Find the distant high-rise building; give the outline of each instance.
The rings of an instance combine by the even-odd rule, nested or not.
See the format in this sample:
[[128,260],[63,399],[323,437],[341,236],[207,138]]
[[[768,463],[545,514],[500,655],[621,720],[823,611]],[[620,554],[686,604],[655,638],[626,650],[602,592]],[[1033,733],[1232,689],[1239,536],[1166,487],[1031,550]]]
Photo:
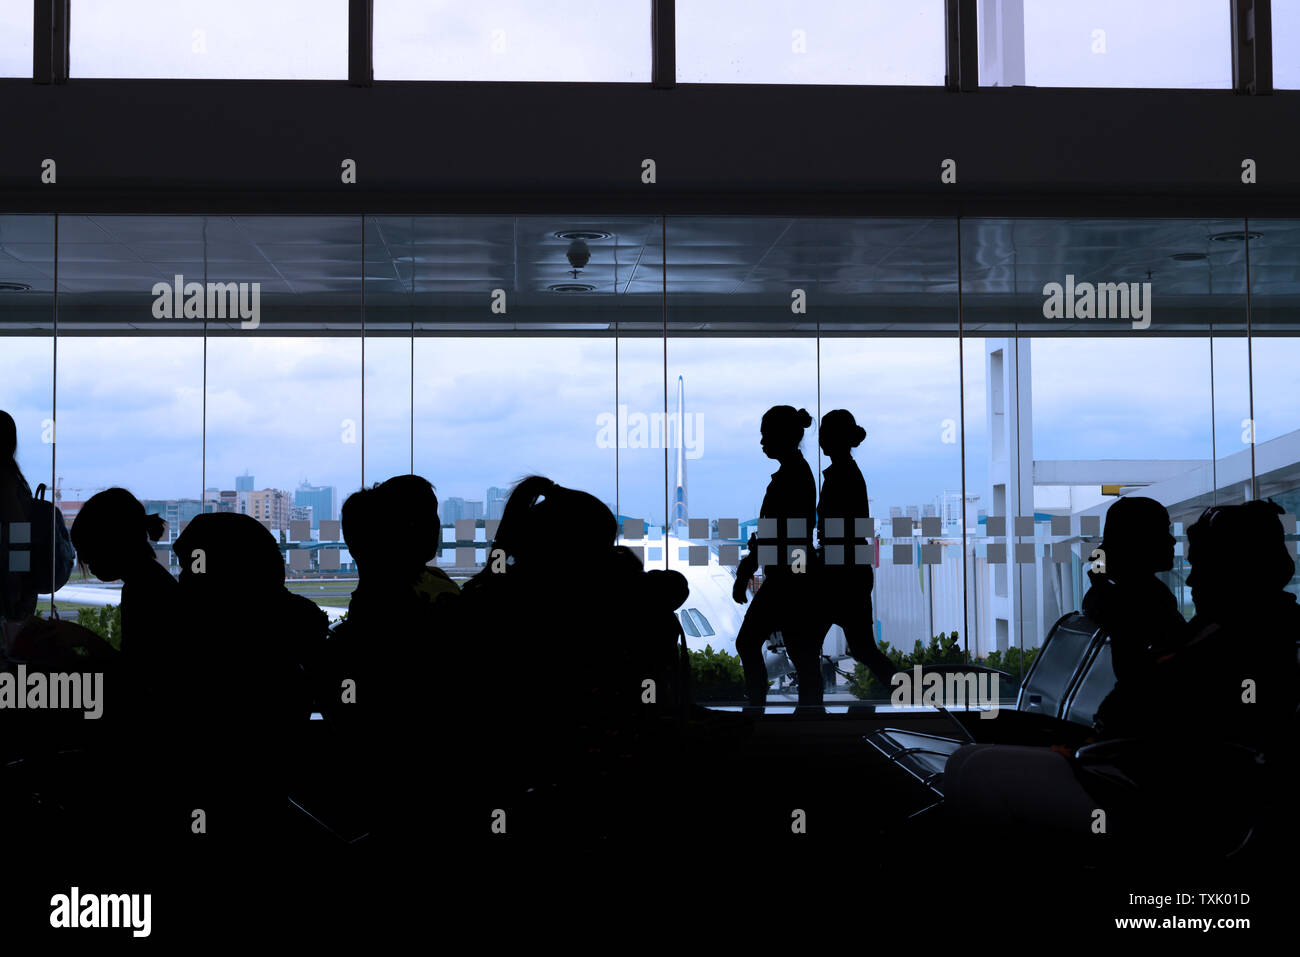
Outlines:
[[254,490],[254,477],[246,472],[243,476],[236,476],[235,487],[235,491],[250,491]]
[[310,527],[315,528],[319,528],[319,522],[313,522],[313,514],[314,510],[312,506],[294,505],[290,507],[290,521],[306,521],[311,524]]
[[[954,526],[960,526],[963,521],[963,497],[961,491],[945,490],[944,494],[938,497],[939,514],[943,521],[945,527]],[[978,499],[978,495],[973,497]]]
[[441,524],[446,525],[454,524],[454,522],[467,517],[464,513],[465,499],[458,497],[450,497],[440,502],[439,508]]
[[921,517],[937,517],[937,510],[935,504],[924,504],[922,507]]
[[903,512],[901,507],[897,506],[889,506],[889,515],[891,519],[903,517]]
[[204,510],[204,503],[194,499],[181,499],[177,500],[141,500],[147,514],[157,514],[167,522],[167,531],[160,541],[164,543],[174,542],[184,526]]
[[238,498],[240,494],[234,490],[220,490],[213,495],[212,490],[208,490],[207,497],[204,507],[204,512],[238,512]]
[[288,529],[289,516],[291,504],[289,492],[270,488],[248,492],[248,513],[272,531]]
[[311,507],[313,513],[311,521],[314,529],[319,528],[320,520],[333,520],[335,516],[335,503],[336,497],[335,488],[331,486],[311,486],[305,478],[293,495],[293,505]]
[[509,495],[509,489],[496,487],[488,487],[486,497],[486,519],[502,519],[505,504]]
[[914,505],[905,506],[905,515],[915,521],[919,521],[920,516],[918,506]]

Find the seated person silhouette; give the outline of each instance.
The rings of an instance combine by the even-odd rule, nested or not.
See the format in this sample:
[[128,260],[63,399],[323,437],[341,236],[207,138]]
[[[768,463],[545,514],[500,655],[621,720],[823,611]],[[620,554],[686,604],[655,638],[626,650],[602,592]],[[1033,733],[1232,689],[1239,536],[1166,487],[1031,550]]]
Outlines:
[[590,493],[561,486],[542,476],[529,476],[512,489],[483,571],[464,585],[465,617],[493,657],[509,663],[509,673],[519,676],[490,731],[492,747],[512,757],[495,762],[502,787],[509,781],[539,781],[586,773],[625,752],[631,731],[646,714],[641,692],[644,678],[658,674],[675,643],[678,625],[671,613],[689,593],[684,577],[676,571],[646,571],[632,552],[616,546],[618,523],[606,505]]
[[1104,763],[1078,762],[1065,750],[981,744],[962,747],[950,758],[944,775],[948,807],[958,819],[968,823],[1009,825],[1058,850],[1098,850],[1091,827],[1099,807],[1108,814],[1108,829],[1125,853],[1224,853],[1240,837],[1239,828],[1252,794],[1256,763],[1237,744],[1266,754],[1293,745],[1291,723],[1300,693],[1295,644],[1300,637],[1300,609],[1286,588],[1296,568],[1286,548],[1279,508],[1271,502],[1253,501],[1243,505],[1208,508],[1188,531],[1189,580],[1196,609],[1186,640],[1172,650],[1157,649],[1141,688],[1132,688],[1130,706],[1111,710],[1103,740],[1127,739]]
[[171,811],[182,813],[187,834],[191,808],[206,809],[208,833],[244,843],[271,837],[287,806],[288,776],[314,705],[310,674],[318,665],[328,631],[328,617],[312,601],[285,588],[285,561],[273,533],[249,515],[212,512],[195,517],[173,544],[181,566],[179,596],[188,634],[174,644],[173,680],[183,700],[166,720],[174,723],[176,761],[183,790]]
[[178,634],[183,631],[178,582],[156,556],[154,545],[165,535],[167,524],[158,514],[147,514],[143,505],[127,489],[115,487],[94,494],[80,509],[69,532],[81,567],[103,582],[121,581],[119,659],[111,673],[104,675],[105,721],[115,729],[109,750],[113,764],[129,786],[106,795],[105,800],[118,802],[112,815],[132,833],[142,834],[150,814],[149,801],[167,779],[169,759],[166,720],[185,700],[176,694],[176,675],[171,669]]
[[358,571],[358,584],[351,596],[346,619],[336,626],[328,643],[328,676],[318,694],[324,712],[342,733],[349,761],[359,762],[370,785],[364,803],[369,805],[372,838],[383,841],[399,835],[425,769],[415,758],[416,730],[430,721],[434,676],[460,685],[469,674],[453,664],[465,650],[458,623],[459,588],[443,570],[429,564],[437,555],[441,534],[436,493],[430,481],[408,473],[350,494],[341,511],[343,537]]
[[1119,711],[1132,706],[1144,696],[1157,656],[1181,647],[1188,637],[1188,623],[1179,610],[1175,596],[1156,574],[1173,569],[1175,539],[1170,530],[1170,516],[1162,504],[1145,496],[1118,498],[1107,511],[1100,551],[1089,574],[1090,586],[1082,601],[1082,612],[1110,636],[1112,665],[1117,685],[1096,709],[1095,728],[1104,733],[1107,723],[1125,722]]
[[[865,480],[850,451],[865,439],[866,431],[858,425],[849,411],[840,409],[824,414],[819,431],[819,444],[832,463],[823,472],[823,483],[817,513],[818,547],[815,580],[818,611],[828,626],[838,624],[843,629],[849,653],[872,672],[886,690],[890,689],[895,668],[876,643],[871,599],[873,568],[870,562],[858,564],[858,553],[866,544],[866,536],[859,536],[857,526],[869,518],[869,504]],[[828,535],[828,519],[839,535]]]
[[154,699],[171,680],[167,665],[177,625],[179,583],[157,558],[153,545],[166,534],[167,524],[158,514],[147,514],[138,499],[124,488],[111,488],[93,495],[80,509],[69,532],[81,565],[102,582],[122,580],[120,651],[126,677],[132,686],[124,691],[124,700],[139,706],[141,715],[147,715]]
[[[765,412],[760,425],[761,447],[765,455],[781,464],[771,475],[758,517],[776,521],[776,538],[767,541],[752,535],[747,553],[737,568],[733,599],[744,605],[748,586],[762,560],[764,579],[743,619],[735,644],[744,670],[750,707],[761,708],[767,703],[768,676],[762,648],[776,630],[781,632],[788,653],[798,673],[799,705],[821,706],[823,695],[820,651],[826,628],[820,629],[811,591],[809,569],[813,557],[812,534],[816,509],[816,488],[810,468],[800,449],[804,433],[813,420],[806,410],[777,405]],[[802,551],[804,572],[793,560]]]
[[367,734],[396,717],[392,708],[414,708],[415,688],[399,694],[396,686],[406,680],[426,680],[422,670],[433,656],[436,641],[450,626],[459,588],[443,570],[429,564],[437,555],[441,534],[436,493],[429,480],[417,475],[401,475],[348,496],[341,511],[343,537],[358,570],[358,584],[351,597],[346,620],[337,627],[330,643],[334,670],[341,668],[355,683],[355,703],[340,707],[337,693],[328,705],[331,715],[354,725],[358,719],[368,726]]

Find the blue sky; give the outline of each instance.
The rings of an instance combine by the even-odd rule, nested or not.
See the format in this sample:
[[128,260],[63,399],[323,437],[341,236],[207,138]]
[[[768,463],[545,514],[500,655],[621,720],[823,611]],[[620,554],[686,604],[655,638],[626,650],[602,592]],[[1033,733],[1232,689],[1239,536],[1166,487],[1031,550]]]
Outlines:
[[[58,345],[58,470],[70,499],[78,489],[121,483],[143,497],[196,497],[204,483],[227,489],[246,467],[261,486],[292,489],[304,478],[348,492],[361,481],[361,444],[344,442],[345,419],[361,425],[361,345],[356,339],[209,339],[205,461],[202,339],[62,337]],[[415,470],[434,481],[442,496],[482,499],[486,489],[537,471],[619,503],[622,513],[662,519],[664,491],[662,449],[620,449],[616,478],[614,450],[598,447],[598,416],[614,409],[615,370],[612,339],[416,339],[415,343]],[[1036,458],[1209,458],[1212,443],[1209,340],[1140,338],[1042,339],[1032,342],[1034,454]],[[823,339],[820,371],[822,411],[848,407],[870,433],[856,453],[879,516],[891,505],[922,504],[962,483],[960,444],[943,442],[943,421],[960,417],[955,339]],[[668,343],[670,393],[679,373],[686,378],[687,412],[700,414],[700,457],[687,463],[693,514],[703,517],[753,517],[774,464],[758,448],[759,419],[772,403],[817,408],[817,343],[811,339],[693,339]],[[412,419],[409,339],[367,340],[365,428],[366,478],[371,482],[410,468]],[[32,481],[49,480],[49,447],[41,442],[39,423],[50,414],[52,342],[5,337],[0,363],[0,402],[20,423],[20,461]],[[1254,355],[1256,408],[1260,440],[1291,430],[1300,419],[1295,387],[1300,341],[1258,340]],[[1220,457],[1241,449],[1239,420],[1248,414],[1244,340],[1215,340],[1214,418]],[[620,401],[635,412],[663,409],[662,340],[622,340],[618,368]],[[987,504],[984,356],[982,339],[966,340],[967,486]],[[803,449],[816,469],[815,432],[809,431]]]

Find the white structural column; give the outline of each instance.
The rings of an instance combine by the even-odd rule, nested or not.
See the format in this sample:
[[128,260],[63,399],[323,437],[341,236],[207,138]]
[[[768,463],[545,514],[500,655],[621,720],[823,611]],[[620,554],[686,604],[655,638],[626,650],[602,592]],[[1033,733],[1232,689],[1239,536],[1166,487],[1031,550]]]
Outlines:
[[1018,646],[1030,648],[1040,645],[1044,631],[1039,599],[1043,561],[1039,554],[1032,563],[1017,563],[1017,543],[1031,544],[1035,539],[1016,537],[1015,517],[1034,515],[1032,415],[1031,339],[989,338],[985,340],[987,396],[987,419],[989,426],[988,471],[990,485],[987,516],[1005,516],[1006,538],[992,540],[1006,545],[1006,564],[988,564],[991,582],[982,633],[984,651]]
[[980,56],[979,73],[982,85],[1005,87],[1025,85],[1024,0],[985,0],[979,25],[979,38]]

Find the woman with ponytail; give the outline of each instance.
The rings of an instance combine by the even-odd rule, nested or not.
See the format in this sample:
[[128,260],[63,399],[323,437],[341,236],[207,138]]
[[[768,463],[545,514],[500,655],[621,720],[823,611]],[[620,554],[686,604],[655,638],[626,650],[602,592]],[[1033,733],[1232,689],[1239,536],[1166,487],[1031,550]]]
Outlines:
[[819,706],[822,701],[820,649],[825,630],[816,635],[816,614],[810,601],[809,572],[812,561],[812,532],[816,508],[816,488],[810,468],[800,449],[805,430],[814,423],[807,410],[775,405],[764,414],[760,426],[762,450],[767,457],[777,460],[781,466],[771,477],[760,511],[760,527],[766,518],[776,521],[776,538],[751,536],[748,553],[738,567],[733,593],[735,602],[745,604],[747,588],[761,560],[764,564],[764,580],[744,618],[735,642],[745,673],[750,707],[764,707],[769,683],[762,648],[774,631],[781,631],[789,655],[799,675],[799,704]]
[[[819,546],[817,570],[819,610],[828,627],[837,623],[844,631],[848,650],[855,660],[868,667],[885,688],[889,690],[895,669],[876,643],[871,600],[873,569],[871,562],[860,564],[858,560],[866,545],[865,529],[859,528],[869,517],[869,504],[865,480],[851,452],[865,439],[866,433],[848,410],[836,409],[823,416],[819,433],[819,445],[832,462],[823,472],[824,477],[817,516]],[[828,542],[827,520],[832,520],[832,533]]]

